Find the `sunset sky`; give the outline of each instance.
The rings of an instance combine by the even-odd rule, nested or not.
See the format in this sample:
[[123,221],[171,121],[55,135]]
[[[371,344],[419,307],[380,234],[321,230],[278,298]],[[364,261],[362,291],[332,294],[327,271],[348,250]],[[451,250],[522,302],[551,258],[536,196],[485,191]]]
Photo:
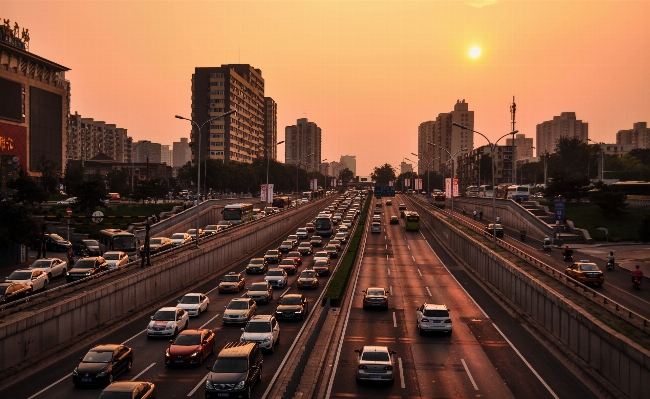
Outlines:
[[[367,176],[373,168],[387,162],[395,166],[417,149],[417,126],[453,109],[456,100],[464,98],[475,113],[475,129],[494,139],[510,131],[510,102],[516,97],[518,131],[534,138],[536,124],[570,110],[589,125],[589,138],[613,144],[617,130],[632,128],[633,122],[650,121],[650,1],[529,1],[467,0],[445,1],[136,1],[0,0],[0,17],[30,30],[30,51],[72,69],[65,75],[71,82],[71,111],[125,128],[135,140],[148,140],[169,144],[189,135],[189,123],[175,119],[173,115],[191,116],[191,78],[194,68],[244,62],[262,70],[266,94],[278,103],[278,138],[284,140],[284,128],[305,117],[322,127],[322,155],[330,162],[343,155],[357,155],[357,174]],[[481,49],[478,58],[469,57],[472,47]],[[284,161],[284,145],[279,146],[278,157]],[[476,134],[475,147],[486,142]]]

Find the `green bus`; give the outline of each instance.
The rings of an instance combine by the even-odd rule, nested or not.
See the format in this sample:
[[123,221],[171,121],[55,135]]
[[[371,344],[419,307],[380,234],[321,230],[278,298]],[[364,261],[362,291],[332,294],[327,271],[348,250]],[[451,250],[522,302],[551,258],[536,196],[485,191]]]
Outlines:
[[223,220],[230,221],[234,225],[248,222],[253,220],[253,205],[246,203],[241,203],[235,204],[226,205],[222,211],[223,216]]
[[416,212],[407,212],[404,219],[405,221],[405,230],[410,231],[419,231],[420,225],[420,217],[418,213]]

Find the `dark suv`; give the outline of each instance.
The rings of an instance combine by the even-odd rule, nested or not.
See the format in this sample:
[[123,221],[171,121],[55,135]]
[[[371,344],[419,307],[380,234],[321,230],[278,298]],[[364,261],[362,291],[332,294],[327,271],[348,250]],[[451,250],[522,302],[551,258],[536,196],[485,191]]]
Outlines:
[[88,257],[78,260],[66,275],[66,280],[68,283],[73,281],[82,279],[108,270],[108,264],[104,258],[100,256],[95,257]]
[[222,397],[241,397],[250,398],[253,385],[261,380],[263,358],[262,353],[257,343],[251,342],[230,342],[225,345],[218,355],[213,365],[206,368],[211,371],[207,377],[205,387],[205,398],[210,399]]

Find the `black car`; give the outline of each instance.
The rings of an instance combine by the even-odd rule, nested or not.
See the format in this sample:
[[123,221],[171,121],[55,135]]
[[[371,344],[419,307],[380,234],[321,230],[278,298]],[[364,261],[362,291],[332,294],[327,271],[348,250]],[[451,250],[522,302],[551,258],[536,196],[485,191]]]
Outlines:
[[320,247],[324,244],[323,243],[322,237],[315,235],[310,239],[310,244],[315,247]]
[[82,279],[108,270],[109,269],[108,264],[104,258],[100,256],[95,257],[91,257],[83,258],[77,261],[74,265],[74,267],[69,270],[66,275],[66,280],[68,283],[73,281]]
[[492,232],[496,233],[496,237],[501,238],[505,237],[504,236],[504,232],[503,228],[501,224],[493,224],[491,223],[486,226],[486,232],[491,235],[494,233]]
[[332,244],[328,244],[322,249],[326,252],[327,252],[330,258],[337,258],[338,256],[338,250],[336,246]]
[[261,380],[263,357],[258,344],[254,342],[229,342],[220,351],[213,365],[206,368],[210,371],[205,381],[205,399],[212,399],[221,397],[240,398],[251,398],[251,393],[253,385]]
[[45,247],[46,251],[50,251],[67,252],[72,246],[71,242],[64,239],[57,234],[46,234],[44,238],[45,242]]
[[280,251],[278,250],[269,250],[264,254],[264,259],[270,264],[278,264],[281,259],[282,259],[282,255]]
[[261,274],[265,273],[268,269],[268,263],[266,259],[262,258],[252,258],[249,262],[246,267],[246,274]]
[[283,253],[287,253],[293,250],[296,246],[295,242],[291,240],[286,240],[282,242],[278,249]]
[[2,282],[0,285],[0,303],[5,303],[14,300],[22,298],[32,293],[32,287],[28,285],[22,283],[14,282]]
[[[154,237],[150,239],[149,244],[149,248],[150,254],[153,254],[165,251],[173,248],[174,247],[173,243],[170,238],[166,237]],[[140,248],[140,254],[143,254],[144,250],[144,244]]]
[[74,385],[108,385],[112,383],[116,377],[123,373],[128,372],[132,369],[133,359],[133,350],[125,345],[115,344],[107,344],[93,347],[84,357],[79,359],[81,363],[72,371]]
[[89,239],[77,240],[72,247],[74,255],[83,256],[97,256],[101,255],[100,253],[99,242],[95,240]]
[[308,302],[304,295],[300,294],[286,294],[277,303],[279,304],[275,312],[276,319],[296,319],[303,320],[308,312]]

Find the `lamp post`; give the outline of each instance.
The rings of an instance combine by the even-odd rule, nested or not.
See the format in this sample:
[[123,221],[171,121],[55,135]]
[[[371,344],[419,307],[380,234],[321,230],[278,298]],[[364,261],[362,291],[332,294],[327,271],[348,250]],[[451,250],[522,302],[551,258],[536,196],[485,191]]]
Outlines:
[[[268,193],[269,187],[269,174],[270,158],[269,149],[267,149],[267,162],[266,181],[266,197],[264,202],[268,204],[269,203],[268,199],[269,197]],[[276,145],[279,145],[285,142],[284,139],[283,141],[277,142]]]
[[[493,217],[496,218],[495,202],[496,196],[496,191],[494,173],[495,175],[494,166],[494,154],[495,148],[498,142],[505,137],[509,135],[518,133],[518,130],[514,130],[500,137],[493,143],[483,134],[479,132],[469,128],[459,123],[453,122],[452,125],[459,127],[464,130],[468,130],[472,132],[480,135],[485,138],[488,142],[490,146],[491,150],[492,172],[492,186],[493,190],[492,199],[493,197],[492,205]],[[493,230],[494,248],[496,251],[496,223],[493,222]]]
[[190,121],[197,129],[198,140],[197,147],[197,193],[196,216],[196,248],[199,248],[199,213],[200,191],[200,162],[201,140],[201,130],[203,126],[214,120],[222,118],[233,113],[238,112],[235,110],[230,110],[218,116],[209,119],[200,125],[196,121],[177,115],[176,114],[175,118]]
[[587,141],[591,141],[595,144],[600,146],[600,158],[599,177],[600,181],[603,181],[604,167],[603,153],[602,142],[595,142],[595,141],[588,138],[587,137]]
[[468,148],[462,148],[455,152],[453,155],[445,148],[429,142],[430,145],[439,147],[443,150],[450,156],[451,166],[451,171],[450,175],[451,181],[451,210],[452,220],[456,219],[455,218],[454,211],[454,198],[453,181],[455,173],[454,164],[454,158],[459,152],[463,152],[468,150]]
[[305,159],[315,154],[313,153],[311,153],[301,158],[296,161],[296,204],[297,204],[299,192],[299,166],[300,162]]
[[430,187],[430,182],[429,173],[431,165],[432,165],[433,159],[430,161],[423,157],[420,157],[418,154],[414,153],[410,153],[413,155],[417,157],[423,161],[427,164],[427,192],[429,193],[431,192]]

